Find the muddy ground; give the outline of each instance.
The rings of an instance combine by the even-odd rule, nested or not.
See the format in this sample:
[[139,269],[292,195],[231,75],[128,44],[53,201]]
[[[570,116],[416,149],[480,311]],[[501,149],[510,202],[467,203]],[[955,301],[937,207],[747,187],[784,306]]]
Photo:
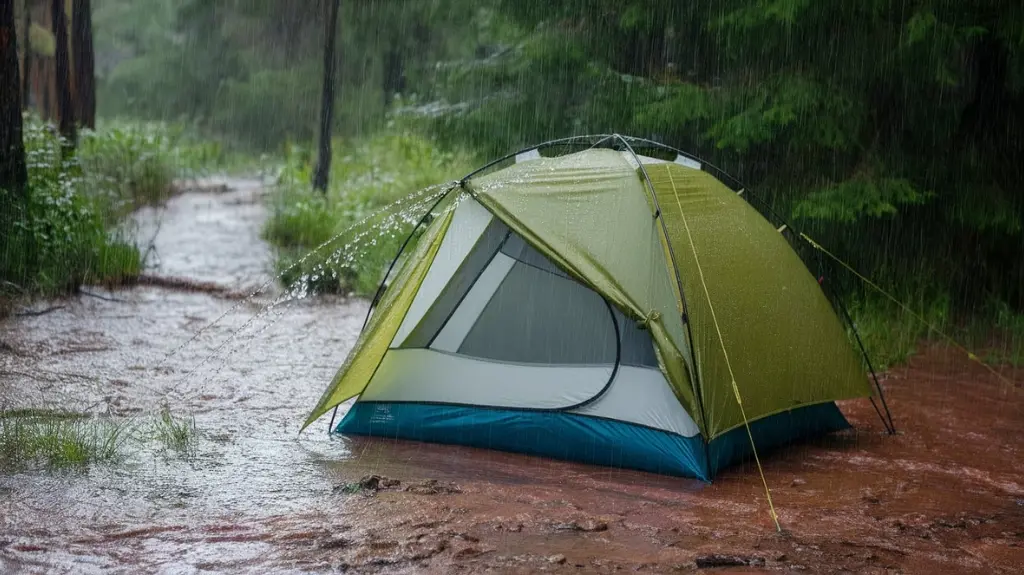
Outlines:
[[233,294],[250,292],[268,279],[269,248],[257,236],[264,214],[260,182],[236,180],[227,191],[211,188],[175,197],[165,209],[139,213],[140,238],[155,237],[153,278],[190,279],[223,288],[209,292],[183,290],[174,280],[115,292],[89,287],[90,294],[32,307],[47,313],[10,318],[0,324],[0,408],[57,407],[145,420],[165,403],[177,413],[194,414],[200,438],[194,454],[185,458],[139,444],[125,462],[57,472],[42,469],[0,470],[0,572],[7,573],[482,573],[698,572],[1015,573],[1024,571],[1024,373],[1005,372],[1017,385],[1004,384],[951,349],[933,346],[883,380],[900,434],[887,436],[869,403],[857,401],[841,405],[855,429],[764,456],[765,472],[785,532],[775,533],[756,468],[742,465],[723,472],[714,484],[473,449],[394,441],[327,437],[325,420],[299,436],[299,425],[354,341],[366,309],[364,302],[327,298],[289,300],[261,312],[275,293],[240,301]]

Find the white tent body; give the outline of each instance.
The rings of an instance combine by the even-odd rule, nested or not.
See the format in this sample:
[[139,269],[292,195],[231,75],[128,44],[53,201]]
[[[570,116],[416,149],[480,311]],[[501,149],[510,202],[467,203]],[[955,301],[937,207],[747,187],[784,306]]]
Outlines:
[[566,275],[470,197],[462,199],[433,263],[378,370],[358,401],[382,404],[407,403],[531,411],[554,411],[628,423],[688,438],[699,436],[698,428],[673,393],[658,365],[650,335],[605,302],[598,294]]

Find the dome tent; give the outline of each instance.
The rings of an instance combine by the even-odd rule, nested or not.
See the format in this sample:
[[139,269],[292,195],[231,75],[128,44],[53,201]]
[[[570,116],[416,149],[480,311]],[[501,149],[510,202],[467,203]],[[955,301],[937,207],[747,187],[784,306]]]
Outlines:
[[827,296],[779,229],[698,162],[681,154],[670,162],[634,153],[645,141],[615,135],[574,138],[552,142],[542,149],[575,148],[573,153],[544,157],[537,148],[499,159],[450,187],[430,211],[441,208],[391,279],[354,348],[305,424],[356,396],[336,432],[476,446],[710,480],[718,470],[758,450],[849,426],[834,401],[873,395],[865,370]]

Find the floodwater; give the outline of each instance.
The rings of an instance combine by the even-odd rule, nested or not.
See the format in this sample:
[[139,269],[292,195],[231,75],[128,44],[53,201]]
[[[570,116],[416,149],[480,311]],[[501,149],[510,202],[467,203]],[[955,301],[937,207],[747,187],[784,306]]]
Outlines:
[[144,420],[165,403],[175,412],[194,414],[200,438],[193,457],[175,456],[141,444],[126,461],[61,472],[40,470],[0,473],[0,573],[312,573],[345,571],[362,573],[717,572],[1018,573],[1024,564],[1024,373],[1005,373],[1016,385],[1001,382],[949,349],[933,347],[883,380],[900,434],[888,437],[866,401],[843,404],[855,430],[764,456],[765,474],[785,532],[775,533],[756,468],[742,465],[724,472],[714,484],[473,449],[386,440],[330,438],[323,420],[300,436],[297,429],[355,340],[366,309],[365,302],[322,297],[284,302],[257,316],[274,293],[242,301],[220,292],[247,293],[267,281],[270,252],[257,233],[264,214],[260,182],[233,179],[228,189],[206,188],[174,197],[165,209],[138,214],[141,239],[154,238],[154,276],[192,279],[224,287],[210,292],[150,286],[111,292],[90,288],[91,295],[38,305],[48,313],[10,318],[0,325],[0,408],[53,406]]

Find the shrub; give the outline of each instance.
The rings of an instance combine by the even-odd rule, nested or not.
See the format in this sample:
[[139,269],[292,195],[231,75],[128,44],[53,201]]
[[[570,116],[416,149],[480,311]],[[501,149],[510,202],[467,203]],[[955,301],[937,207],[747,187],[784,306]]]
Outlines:
[[220,158],[219,148],[213,145],[199,145],[186,142],[183,131],[160,124],[129,125],[116,123],[99,131],[82,131],[77,154],[68,159],[61,138],[51,126],[32,116],[26,116],[24,135],[29,180],[27,208],[15,213],[14,226],[0,260],[0,310],[8,308],[12,299],[27,295],[53,295],[74,290],[83,283],[123,284],[137,277],[143,265],[139,251],[119,224],[135,208],[164,201],[172,192],[174,178],[181,175],[197,175],[202,167]]
[[80,137],[76,163],[81,170],[83,191],[104,204],[114,223],[140,206],[160,204],[173,194],[174,178],[200,176],[205,169],[220,162],[223,156],[220,146],[215,143],[201,143],[188,139],[183,128],[160,123],[128,123],[116,121],[103,126],[99,131],[83,131]]
[[[264,236],[278,248],[276,266],[285,285],[315,292],[353,292],[366,296],[374,291],[382,274],[415,223],[423,214],[432,195],[414,192],[463,176],[471,162],[465,154],[441,150],[431,141],[412,132],[392,130],[360,142],[335,142],[330,184],[326,194],[313,190],[310,184],[314,158],[309,150],[295,146],[287,147],[285,161],[271,205],[272,213],[264,229]],[[330,245],[308,257],[309,252],[333,239]]]

